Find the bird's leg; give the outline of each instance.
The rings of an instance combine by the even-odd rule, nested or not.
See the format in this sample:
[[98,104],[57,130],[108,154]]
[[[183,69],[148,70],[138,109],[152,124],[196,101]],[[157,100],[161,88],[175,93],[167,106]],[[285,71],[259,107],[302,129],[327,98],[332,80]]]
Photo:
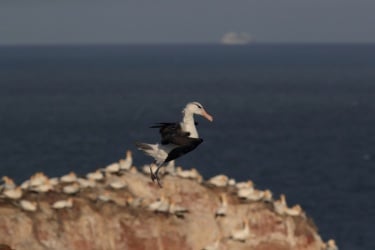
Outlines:
[[155,179],[157,179],[157,176],[153,173],[151,165],[148,167],[150,168],[151,178],[154,183]]
[[160,188],[162,188],[162,186],[160,182],[160,177],[159,179],[158,173],[163,164],[162,164],[158,165],[158,166],[156,170],[154,176],[155,177]]

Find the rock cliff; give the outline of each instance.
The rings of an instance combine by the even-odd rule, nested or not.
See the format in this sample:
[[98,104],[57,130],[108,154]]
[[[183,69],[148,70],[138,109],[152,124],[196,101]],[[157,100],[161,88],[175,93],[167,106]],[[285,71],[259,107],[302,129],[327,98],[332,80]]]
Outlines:
[[162,177],[163,188],[152,182],[147,174],[138,171],[133,167],[126,171],[112,166],[112,170],[105,169],[98,171],[99,175],[104,173],[103,179],[79,178],[72,173],[73,179],[51,179],[45,178],[38,182],[35,175],[22,185],[22,198],[13,197],[4,192],[17,189],[3,184],[0,202],[0,243],[17,250],[42,249],[54,250],[71,249],[87,250],[152,249],[193,249],[214,249],[295,250],[322,250],[324,245],[313,223],[298,206],[288,208],[285,197],[275,200],[270,192],[256,190],[251,181],[244,183],[236,183],[225,176],[218,176],[204,182],[197,171],[187,171],[180,168],[169,170]]

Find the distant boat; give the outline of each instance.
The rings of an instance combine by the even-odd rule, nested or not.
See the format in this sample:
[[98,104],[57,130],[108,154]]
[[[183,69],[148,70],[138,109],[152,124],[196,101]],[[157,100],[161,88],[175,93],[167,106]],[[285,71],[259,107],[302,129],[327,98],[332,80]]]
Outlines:
[[221,44],[230,45],[244,45],[253,42],[253,38],[248,34],[244,32],[239,33],[233,32],[228,32],[223,35],[221,39]]

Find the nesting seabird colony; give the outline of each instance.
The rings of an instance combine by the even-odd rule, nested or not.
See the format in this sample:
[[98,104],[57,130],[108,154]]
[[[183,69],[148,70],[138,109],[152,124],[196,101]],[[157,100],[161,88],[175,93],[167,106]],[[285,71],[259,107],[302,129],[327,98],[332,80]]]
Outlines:
[[[132,192],[137,189],[135,193],[142,193],[142,187],[145,183],[133,182],[129,188],[129,183],[132,177],[142,175],[149,176],[150,172],[146,171],[138,171],[136,167],[126,164],[126,168],[112,168],[113,164],[109,164],[111,171],[104,167],[82,176],[72,172],[58,178],[50,178],[40,171],[18,186],[14,182],[10,177],[4,176],[0,188],[0,204],[8,204],[26,213],[41,213],[40,203],[45,198],[54,212],[71,209],[84,199],[96,206],[107,203],[124,208],[134,209],[151,212],[151,213],[175,216],[181,219],[186,219],[194,208],[182,203],[176,198],[165,195],[163,190],[156,187],[155,192],[160,192],[160,196],[153,199],[147,194],[143,197]],[[268,205],[270,210],[279,216],[307,218],[300,204],[289,207],[284,194],[275,200],[270,190],[258,190],[252,181],[238,182],[222,174],[212,177],[205,181],[197,169],[184,169],[180,166],[174,167],[173,161],[173,171],[164,169],[159,174],[161,179],[169,176],[195,182],[209,189],[216,190],[217,208],[212,211],[212,215],[220,224],[228,219],[235,220],[232,201],[236,200],[240,204],[264,203]],[[251,217],[245,217],[236,224],[227,224],[232,227],[227,235],[222,235],[213,242],[207,241],[207,246],[201,249],[214,249],[226,240],[244,242],[254,237],[251,230]],[[323,244],[322,249],[338,249],[333,239]],[[129,150],[127,156],[122,162],[132,162],[132,156]],[[150,184],[152,185],[152,181],[148,179]]]

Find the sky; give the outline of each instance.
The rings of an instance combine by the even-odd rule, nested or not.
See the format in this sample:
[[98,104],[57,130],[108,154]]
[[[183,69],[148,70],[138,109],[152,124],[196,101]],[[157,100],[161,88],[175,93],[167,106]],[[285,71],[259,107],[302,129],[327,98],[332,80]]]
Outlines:
[[0,0],[0,44],[110,44],[187,43],[218,43],[223,35],[229,32],[236,32],[248,35],[258,42],[271,43],[375,43],[375,0],[190,0],[186,1],[174,0],[108,0],[104,1],[94,0],[35,0],[31,1],[13,0]]

